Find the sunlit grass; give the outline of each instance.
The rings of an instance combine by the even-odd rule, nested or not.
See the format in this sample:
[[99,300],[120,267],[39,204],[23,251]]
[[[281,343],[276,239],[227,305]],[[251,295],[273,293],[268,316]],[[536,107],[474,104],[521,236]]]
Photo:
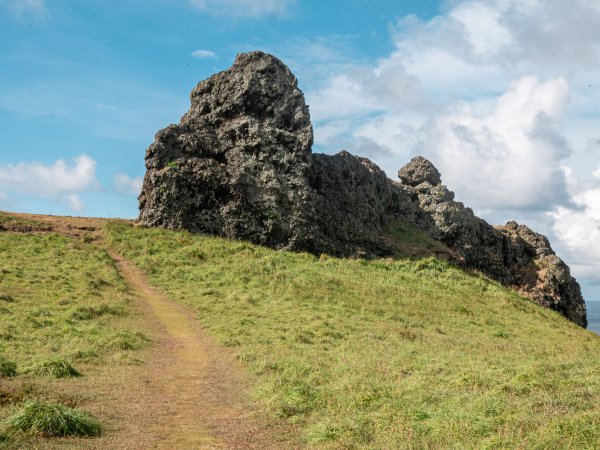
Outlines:
[[136,331],[128,330],[126,312],[131,308],[126,285],[117,272],[113,261],[106,252],[93,246],[51,233],[46,234],[0,233],[0,295],[11,298],[10,302],[0,301],[0,355],[9,356],[20,367],[28,367],[41,359],[59,357],[69,362],[97,360],[99,356],[110,357],[110,352],[114,350],[113,342],[122,338],[123,333]]
[[271,412],[301,427],[307,446],[324,448],[593,448],[600,439],[600,338],[557,315],[480,276],[466,273],[434,258],[415,260],[350,260],[274,251],[244,243],[184,233],[111,224],[107,229],[111,245],[146,271],[152,282],[170,297],[193,308],[203,326],[223,345],[231,348],[260,381],[256,394],[258,402],[269,407]]
[[91,437],[99,435],[101,430],[101,425],[95,418],[83,412],[57,403],[37,401],[28,401],[18,413],[8,419],[8,428],[9,432],[20,432],[34,435],[39,434],[48,437]]
[[[93,395],[88,389],[96,383],[101,383],[96,373],[104,364],[138,364],[139,360],[131,352],[148,345],[147,337],[139,331],[139,321],[132,317],[132,306],[127,286],[118,274],[114,262],[107,253],[92,244],[47,232],[39,233],[24,232],[23,226],[38,230],[47,230],[45,225],[0,214],[0,222],[18,228],[19,232],[0,231],[0,448],[31,448],[36,446],[30,441],[32,433],[49,436],[62,435],[95,435],[96,422],[77,410],[68,408]],[[81,380],[76,392],[65,392],[63,385],[72,377]],[[56,402],[65,400],[66,405]]]

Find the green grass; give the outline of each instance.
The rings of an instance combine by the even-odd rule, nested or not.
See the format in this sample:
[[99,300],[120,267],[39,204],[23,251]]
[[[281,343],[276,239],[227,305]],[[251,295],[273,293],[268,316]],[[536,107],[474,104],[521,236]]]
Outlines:
[[540,448],[595,448],[600,439],[600,337],[573,325],[556,313],[536,305],[482,277],[466,273],[436,259],[374,260],[349,260],[273,251],[245,243],[164,230],[136,228],[117,223],[107,226],[110,245],[138,264],[166,295],[195,309],[199,321],[223,345],[229,347],[259,379],[255,400],[269,409],[270,413],[296,424],[302,431],[307,446],[318,448]]
[[[94,421],[60,403],[71,406],[94,401],[93,387],[104,382],[97,374],[103,370],[102,366],[118,364],[127,365],[140,363],[136,350],[148,345],[148,339],[139,331],[140,322],[133,311],[127,285],[118,274],[114,262],[106,252],[89,243],[47,232],[41,234],[20,232],[0,231],[0,388],[0,432],[5,442],[0,441],[0,448],[31,448],[40,443],[38,439],[5,430],[26,429],[49,436],[72,434],[93,435]],[[43,226],[25,221],[26,226],[43,228]],[[29,402],[19,415],[15,415],[24,403]],[[0,213],[0,224],[4,216]]]
[[93,417],[81,411],[53,402],[31,401],[25,404],[21,411],[8,419],[8,431],[25,433],[34,435],[39,434],[48,437],[91,437],[99,435],[101,431],[100,423]]
[[78,377],[82,374],[77,370],[68,362],[60,358],[50,358],[48,359],[37,362],[23,371],[26,373],[41,376],[47,376],[55,378],[61,378]]
[[118,274],[113,261],[105,251],[78,241],[51,233],[41,235],[1,232],[0,237],[0,293],[13,299],[12,302],[0,302],[0,354],[9,355],[19,366],[28,367],[42,359],[61,358],[72,363],[110,358],[115,351],[112,343],[126,333],[134,333],[139,330],[129,330],[127,314],[131,307],[126,284]]
[[17,372],[17,366],[14,362],[7,359],[0,355],[0,378],[5,378],[12,377],[16,376]]
[[394,220],[389,223],[385,229],[382,237],[387,241],[391,241],[397,250],[398,254],[402,257],[415,258],[421,258],[434,257],[448,261],[457,261],[461,259],[455,252],[441,242],[435,240],[425,233],[414,226],[405,222],[398,220]]

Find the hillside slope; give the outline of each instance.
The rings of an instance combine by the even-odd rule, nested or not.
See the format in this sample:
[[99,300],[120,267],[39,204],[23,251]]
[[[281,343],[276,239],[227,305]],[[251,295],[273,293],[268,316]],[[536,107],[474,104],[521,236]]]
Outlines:
[[214,448],[274,449],[296,447],[294,427],[265,414],[250,418],[247,391],[253,380],[229,351],[220,347],[202,330],[189,309],[159,294],[147,283],[145,275],[107,246],[102,234],[106,219],[19,215],[0,213],[0,449],[32,448],[129,449],[167,448],[171,449]]
[[434,258],[410,259],[349,260],[270,250],[256,245],[181,232],[140,228],[116,222],[105,229],[111,247],[139,265],[159,291],[195,310],[200,324],[224,346],[231,348],[246,367],[257,375],[256,402],[268,405],[271,413],[299,426],[306,445],[321,448],[594,448],[600,440],[600,338],[546,309],[483,277],[464,272]]

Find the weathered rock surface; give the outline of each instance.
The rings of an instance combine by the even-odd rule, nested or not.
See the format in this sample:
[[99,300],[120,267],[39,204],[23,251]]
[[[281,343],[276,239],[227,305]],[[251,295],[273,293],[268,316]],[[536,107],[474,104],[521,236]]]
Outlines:
[[441,184],[440,172],[427,160],[418,156],[399,171],[400,182],[390,180],[380,168],[369,160],[343,152],[333,155],[311,154],[313,135],[308,110],[296,79],[286,66],[275,57],[261,52],[240,54],[232,67],[198,84],[191,94],[191,106],[178,125],[172,125],[158,132],[146,155],[147,170],[140,199],[140,224],[187,230],[246,240],[276,248],[361,257],[393,255],[398,249],[385,233],[390,225],[399,222],[417,227],[452,250],[454,260],[518,290],[540,304],[555,309],[580,325],[586,326],[585,305],[577,283],[570,275],[568,267],[557,257],[544,237],[514,223],[495,228],[475,216],[472,210],[454,201],[454,194]]
[[425,182],[435,185],[441,184],[441,175],[432,163],[420,155],[411,160],[408,164],[402,167],[398,172],[398,176],[402,183],[409,186],[417,186],[422,183]]
[[[571,275],[568,267],[553,251],[546,237],[534,232],[527,227],[512,221],[503,226],[494,227],[474,215],[472,210],[461,203],[454,201],[454,193],[441,184],[434,185],[426,181],[413,188],[417,194],[420,208],[432,220],[414,223],[435,239],[443,242],[459,254],[465,267],[477,270],[505,285],[513,287],[524,295],[542,305],[558,311],[579,325],[587,327],[586,309],[579,285]],[[431,163],[422,157],[417,163],[425,166],[420,171],[430,170]],[[414,169],[415,159],[408,164]]]
[[313,135],[308,110],[296,80],[287,67],[271,55],[256,52],[239,55],[233,67],[198,84],[191,94],[191,106],[178,125],[172,125],[158,132],[146,155],[147,171],[140,200],[140,222],[147,225],[207,232],[273,246],[291,246],[297,236],[305,234],[312,226],[310,220],[310,193],[306,182],[310,166]]
[[546,237],[533,231],[526,226],[510,221],[504,226],[496,226],[511,243],[505,247],[511,250],[507,259],[509,271],[513,276],[513,280],[511,284],[527,296],[542,305],[558,311],[581,326],[587,326],[585,302],[582,297],[580,286],[571,275],[569,267],[554,253]]

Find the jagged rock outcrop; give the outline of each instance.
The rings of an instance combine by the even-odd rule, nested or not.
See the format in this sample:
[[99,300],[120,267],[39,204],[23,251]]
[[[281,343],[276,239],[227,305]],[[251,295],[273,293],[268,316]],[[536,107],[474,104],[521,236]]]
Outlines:
[[506,225],[496,227],[511,242],[507,247],[513,251],[509,253],[513,258],[507,258],[509,272],[513,274],[514,280],[511,284],[525,295],[542,305],[558,311],[578,324],[585,327],[587,324],[585,303],[582,297],[580,286],[571,275],[569,267],[556,255],[546,237],[533,231],[524,225],[519,225],[513,221],[509,221]]
[[568,267],[555,255],[546,239],[525,227],[511,223],[495,228],[475,216],[472,210],[454,200],[454,194],[441,184],[441,175],[431,162],[421,157],[415,158],[399,171],[400,182],[390,180],[380,168],[371,161],[343,152],[333,155],[311,154],[313,135],[308,110],[296,79],[287,67],[275,57],[261,52],[240,54],[232,67],[198,84],[191,94],[191,106],[178,125],[172,125],[158,132],[146,155],[147,170],[140,199],[140,224],[187,230],[246,240],[276,248],[361,257],[393,255],[398,249],[385,233],[390,224],[400,222],[417,227],[449,248],[454,260],[518,290],[540,304],[553,308],[580,325],[586,326],[585,307],[577,282],[570,276]]
[[[465,267],[477,270],[505,285],[513,287],[521,293],[540,304],[558,311],[579,325],[587,327],[586,309],[579,285],[571,275],[568,267],[553,251],[546,237],[534,232],[527,227],[512,221],[503,226],[494,227],[474,215],[473,211],[459,202],[454,201],[454,193],[448,190],[440,181],[435,185],[426,180],[413,187],[418,197],[419,207],[431,220],[414,223],[435,239],[443,242],[459,254]],[[432,163],[420,157],[412,160],[406,167],[416,173],[426,173],[431,172]],[[403,167],[399,173],[408,173]]]
[[[313,135],[308,110],[296,79],[286,66],[275,57],[259,52],[240,54],[231,68],[199,83],[191,95],[191,106],[178,125],[172,125],[158,132],[146,155],[147,170],[140,199],[140,224],[206,232],[230,238],[244,239],[276,248],[347,255],[391,254],[393,250],[378,237],[387,219],[388,199],[392,198],[390,183],[384,172],[369,160],[355,157],[345,152],[334,155],[311,155]],[[396,208],[417,209],[401,188],[394,197]]]
[[310,220],[310,193],[306,182],[311,162],[312,130],[308,110],[295,78],[283,63],[270,55],[256,52],[240,55],[232,68],[198,84],[191,94],[191,106],[178,125],[172,125],[158,132],[146,155],[147,172],[140,198],[140,222],[148,225],[202,231],[229,237],[233,237],[273,246],[289,245],[299,236],[307,234],[312,227]]

